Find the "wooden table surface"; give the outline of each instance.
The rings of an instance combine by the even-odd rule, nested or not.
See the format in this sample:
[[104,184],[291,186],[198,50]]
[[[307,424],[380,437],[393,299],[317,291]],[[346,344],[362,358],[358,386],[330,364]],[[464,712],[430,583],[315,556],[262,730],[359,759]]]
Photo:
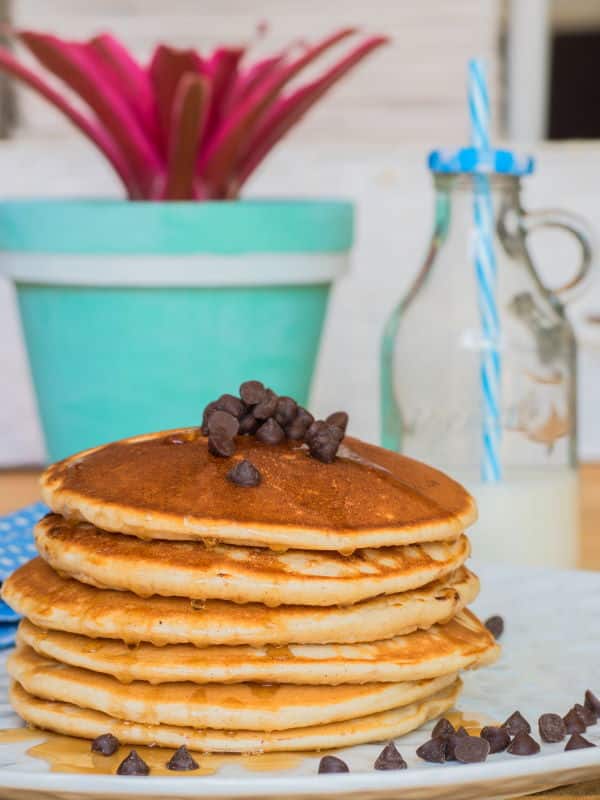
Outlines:
[[[581,467],[581,545],[580,567],[600,570],[600,464],[586,464]],[[39,494],[37,485],[39,470],[9,470],[0,472],[0,515],[17,509],[22,506],[39,500]],[[552,791],[536,795],[537,800],[560,798],[567,800],[600,800],[600,779],[594,782],[559,788]]]

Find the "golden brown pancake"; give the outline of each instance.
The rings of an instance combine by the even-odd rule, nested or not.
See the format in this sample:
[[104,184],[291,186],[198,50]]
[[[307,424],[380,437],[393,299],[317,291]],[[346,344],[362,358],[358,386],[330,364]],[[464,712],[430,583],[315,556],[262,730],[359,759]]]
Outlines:
[[29,646],[45,657],[85,669],[112,675],[122,682],[143,681],[158,683],[189,681],[200,684],[250,682],[322,685],[337,685],[341,683],[398,682],[422,680],[489,664],[496,660],[500,650],[491,634],[473,614],[465,610],[446,623],[433,626],[427,630],[369,643],[337,645],[298,645],[257,647],[241,646],[217,646],[200,648],[193,645],[166,645],[159,647],[144,642],[132,649],[118,639],[93,639],[64,632],[40,629],[27,620],[20,622],[17,638],[18,643]]
[[[206,440],[195,428],[176,432],[190,440],[182,444],[169,443],[169,431],[135,437],[80,453],[48,468],[42,478],[42,496],[52,510],[70,519],[87,520],[101,529],[149,538],[190,540],[210,538],[232,543],[279,548],[334,550],[349,554],[359,548],[393,546],[454,539],[476,518],[475,502],[462,486],[437,470],[396,453],[346,437],[335,461],[327,465],[311,457],[305,446],[288,440],[276,446],[265,445],[253,437],[236,437],[236,455],[228,460],[209,454]],[[244,458],[251,460],[263,477],[259,487],[245,488],[234,485],[225,477],[235,463]]]
[[142,681],[124,684],[111,676],[63,664],[39,655],[32,649],[26,646],[12,652],[7,661],[7,671],[27,692],[43,699],[60,701],[103,712],[120,719],[148,724],[162,724],[214,729],[272,731],[311,726],[364,716],[417,702],[453,684],[457,677],[456,673],[422,681],[395,683],[344,684],[331,686],[241,683],[228,685],[175,682],[155,685]]
[[312,551],[290,550],[280,554],[266,548],[253,548],[223,544],[208,547],[204,543],[154,540],[144,542],[138,538],[100,531],[88,522],[69,522],[59,515],[48,515],[35,527],[36,545],[42,557],[56,570],[97,587],[132,591],[144,598],[154,594],[201,599],[221,599],[236,602],[259,602],[267,605],[292,604],[324,606],[348,604],[384,594],[395,594],[423,586],[455,570],[463,564],[469,554],[469,543],[465,535],[452,541],[361,550],[348,557],[333,551]]
[[75,633],[90,637],[117,638],[129,643],[145,641],[158,645],[189,643],[201,646],[223,644],[240,645],[287,644],[297,642],[312,644],[367,642],[392,637],[450,619],[477,595],[479,583],[476,577],[463,567],[451,575],[420,589],[370,600],[344,607],[280,606],[274,609],[257,603],[239,604],[218,600],[196,601],[156,596],[145,600],[129,592],[96,589],[72,579],[61,577],[38,557],[20,568],[2,585],[2,598],[39,627]]
[[462,684],[458,679],[454,684],[434,695],[410,705],[360,718],[324,725],[270,732],[230,731],[132,723],[113,718],[106,714],[70,704],[39,699],[28,693],[17,683],[13,683],[10,690],[10,701],[17,713],[29,724],[66,735],[93,738],[109,732],[116,736],[122,743],[134,745],[153,745],[175,748],[185,745],[191,750],[212,752],[249,753],[285,751],[324,750],[375,741],[382,741],[403,735],[450,709],[458,698]]

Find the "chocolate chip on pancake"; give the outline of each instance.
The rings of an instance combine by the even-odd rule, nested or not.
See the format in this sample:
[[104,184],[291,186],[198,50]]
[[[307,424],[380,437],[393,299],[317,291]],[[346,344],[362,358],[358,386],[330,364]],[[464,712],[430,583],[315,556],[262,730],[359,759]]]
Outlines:
[[166,765],[167,769],[174,771],[190,771],[198,769],[199,765],[191,755],[185,745],[178,748]]
[[243,487],[255,487],[259,485],[261,481],[261,475],[258,469],[248,460],[244,459],[237,464],[227,473],[228,480],[237,485]]
[[511,736],[515,736],[521,733],[531,733],[531,726],[527,721],[517,709],[501,726],[506,729]]
[[564,721],[560,715],[553,713],[547,713],[540,716],[538,723],[539,730],[541,739],[545,742],[550,743],[554,743],[562,741],[567,733],[567,729]]
[[507,749],[511,740],[508,731],[504,728],[497,726],[486,726],[482,728],[480,736],[484,739],[487,740],[490,746],[490,753],[492,754],[502,752]]
[[407,764],[397,749],[394,742],[390,741],[381,752],[374,763],[374,769],[379,770],[388,770],[407,769]]
[[216,401],[212,401],[206,405],[203,411],[203,415],[202,419],[201,428],[203,435],[208,435],[208,421],[213,412],[217,409],[217,405]]
[[259,427],[255,435],[257,439],[265,444],[273,446],[282,442],[285,438],[285,434],[281,426],[276,421],[274,418],[269,418]]
[[507,751],[513,755],[526,756],[533,755],[540,752],[540,746],[530,734],[524,731],[521,731],[516,735],[507,749]]
[[284,428],[294,420],[297,414],[298,408],[297,402],[290,397],[283,396],[278,399],[274,417],[275,420]]
[[444,736],[436,736],[427,741],[419,747],[416,751],[418,757],[430,763],[444,763],[446,760],[448,738]]
[[218,432],[209,435],[208,444],[209,451],[212,455],[225,458],[231,457],[235,451],[235,445],[234,440],[228,437],[222,432]]
[[150,768],[140,757],[134,749],[129,754],[119,765],[115,774],[130,776],[147,776],[150,772]]
[[215,401],[215,409],[223,411],[231,415],[237,419],[239,419],[244,416],[247,410],[245,404],[238,398],[230,394],[224,394]]
[[288,439],[296,441],[303,440],[307,431],[314,421],[313,415],[305,409],[300,406],[297,411],[297,414],[293,421],[288,424],[285,429],[286,435]]
[[585,693],[584,706],[597,714],[598,717],[600,717],[600,700],[592,691],[588,689]]
[[240,419],[239,429],[238,433],[241,435],[250,435],[254,434],[261,425],[261,421],[256,419],[250,411]]
[[325,756],[320,759],[318,770],[318,774],[331,773],[346,773],[350,772],[348,765],[341,759],[335,756]]
[[256,419],[262,420],[266,420],[273,416],[277,408],[278,398],[276,394],[271,390],[267,389],[263,400],[252,408],[252,412]]
[[573,706],[563,718],[566,728],[566,732],[570,734],[577,733],[582,733],[586,731],[587,726],[578,712]]
[[485,761],[490,751],[490,745],[487,740],[479,737],[470,736],[459,737],[455,745],[454,752],[455,759],[462,763],[477,763]]
[[445,718],[441,718],[436,724],[432,731],[432,738],[439,736],[448,736],[455,733],[455,729],[453,725]]
[[578,714],[586,726],[591,726],[595,725],[598,721],[598,717],[597,713],[593,710],[584,705],[578,703],[573,706],[573,710]]
[[91,744],[91,750],[106,756],[111,756],[119,749],[120,743],[118,739],[110,733],[106,733],[99,736],[94,739]]
[[348,414],[343,411],[339,411],[331,414],[327,417],[325,421],[330,425],[334,426],[338,428],[345,434],[347,427],[349,419]]
[[573,733],[567,743],[565,747],[565,751],[568,751],[593,747],[597,746],[584,737],[579,733]]
[[498,615],[494,615],[485,620],[485,626],[494,637],[495,639],[499,639],[503,633],[504,629],[504,621],[502,617]]
[[253,406],[262,402],[266,396],[266,390],[262,382],[255,380],[251,380],[242,383],[239,389],[240,396],[242,400],[246,405]]
[[314,421],[306,433],[305,440],[308,445],[310,454],[315,458],[324,463],[332,463],[335,459],[343,434],[341,430],[323,421]]
[[208,433],[209,437],[208,446],[210,452],[214,455],[222,457],[230,457],[235,451],[234,437],[238,433],[239,427],[239,423],[237,419],[229,413],[221,410],[214,410],[210,415],[208,421]]

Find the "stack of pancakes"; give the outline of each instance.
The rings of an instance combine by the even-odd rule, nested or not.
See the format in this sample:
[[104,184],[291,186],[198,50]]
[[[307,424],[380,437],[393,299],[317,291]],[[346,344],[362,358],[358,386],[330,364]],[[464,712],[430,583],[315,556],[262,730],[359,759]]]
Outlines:
[[[123,742],[226,752],[326,749],[396,737],[443,713],[455,703],[460,691],[459,671],[492,662],[499,651],[493,638],[466,606],[478,595],[478,580],[464,565],[470,547],[463,531],[477,516],[473,500],[459,484],[423,464],[347,437],[331,465],[310,457],[305,446],[289,440],[272,447],[248,437],[237,437],[235,457],[226,459],[209,454],[207,440],[196,428],[133,438],[87,451],[48,468],[42,480],[44,498],[54,512],[37,524],[36,537],[40,557],[23,566],[3,585],[3,598],[25,616],[10,663],[12,705],[29,724],[66,734],[92,738],[110,731]],[[259,487],[236,486],[227,477],[233,463],[248,458],[263,476]]]

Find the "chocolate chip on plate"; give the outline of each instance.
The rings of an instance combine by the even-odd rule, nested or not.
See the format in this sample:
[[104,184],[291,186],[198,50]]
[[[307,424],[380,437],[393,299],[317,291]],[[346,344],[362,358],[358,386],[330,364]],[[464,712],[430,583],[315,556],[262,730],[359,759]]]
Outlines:
[[596,747],[596,745],[588,740],[579,733],[573,733],[567,743],[565,747],[565,751],[588,748],[592,747]]
[[274,415],[274,419],[284,428],[294,420],[297,414],[298,408],[296,401],[291,398],[286,396],[279,397]]
[[521,713],[517,710],[503,723],[501,727],[505,728],[511,736],[515,736],[521,733],[531,733],[531,727],[527,720],[523,717]]
[[119,765],[115,774],[121,775],[134,776],[147,776],[150,772],[150,768],[140,757],[134,749],[129,754]]
[[550,743],[554,743],[562,741],[567,733],[567,729],[564,721],[560,715],[553,713],[547,713],[540,716],[538,723],[539,730],[541,739],[545,742]]
[[516,735],[507,749],[508,752],[514,755],[524,756],[533,755],[540,751],[540,745],[529,733],[522,731]]
[[175,771],[189,771],[198,769],[199,765],[191,755],[185,745],[181,745],[176,751],[166,765],[167,769]]
[[430,763],[442,763],[446,760],[447,746],[447,737],[443,736],[436,736],[427,741],[419,747],[416,751],[418,757]]
[[278,398],[276,394],[268,388],[265,393],[265,396],[262,401],[253,407],[252,412],[256,419],[265,420],[273,416],[277,408]]
[[326,418],[326,422],[330,425],[334,426],[340,429],[345,434],[347,427],[349,419],[348,414],[343,411],[339,411],[331,414]]
[[245,404],[253,406],[258,404],[264,400],[266,395],[266,390],[262,382],[254,380],[243,382],[239,389],[240,397]]
[[582,733],[586,731],[587,726],[578,712],[573,706],[563,718],[566,728],[566,732],[570,734],[577,733]]
[[591,726],[595,725],[598,721],[598,716],[596,712],[582,704],[574,704],[573,709],[580,717],[586,726]]
[[394,742],[390,741],[381,752],[374,763],[374,768],[377,770],[389,770],[406,769],[408,766],[397,749]]
[[261,475],[258,469],[248,460],[244,459],[235,465],[227,474],[228,480],[237,485],[243,487],[257,487],[261,482]]
[[439,736],[448,736],[455,733],[455,728],[449,720],[445,718],[441,718],[436,724],[432,731],[432,738]]
[[507,749],[511,740],[508,731],[504,728],[497,726],[484,726],[481,731],[480,736],[488,742],[490,746],[490,754],[501,752]]
[[297,414],[293,421],[286,426],[285,430],[287,438],[291,440],[303,440],[307,431],[314,421],[314,417],[306,409],[299,407],[297,411]]
[[269,418],[259,427],[255,435],[257,439],[265,444],[273,446],[278,444],[285,439],[285,434],[281,426],[276,421],[274,418]]
[[592,691],[588,689],[585,693],[584,706],[590,710],[593,711],[600,717],[600,700]]
[[318,769],[318,773],[348,773],[350,771],[346,763],[341,759],[335,756],[325,756],[321,758]]
[[490,745],[487,740],[479,737],[470,736],[458,737],[454,749],[454,756],[456,760],[462,763],[476,763],[485,761],[490,751]]
[[237,419],[241,418],[246,412],[246,406],[240,399],[230,394],[224,394],[215,401],[215,409],[223,411],[230,414]]
[[243,435],[251,435],[255,433],[259,426],[260,426],[261,422],[255,418],[251,412],[249,412],[240,419],[239,428],[238,434]]
[[120,748],[120,742],[116,737],[110,733],[106,733],[95,738],[91,744],[91,750],[106,756],[111,756]]
[[485,620],[484,624],[488,631],[493,635],[495,639],[499,639],[503,633],[504,629],[504,621],[502,617],[498,615],[494,615]]
[[465,728],[461,725],[456,732],[446,736],[446,760],[451,761],[455,760],[455,749],[458,741],[469,736],[469,735]]

